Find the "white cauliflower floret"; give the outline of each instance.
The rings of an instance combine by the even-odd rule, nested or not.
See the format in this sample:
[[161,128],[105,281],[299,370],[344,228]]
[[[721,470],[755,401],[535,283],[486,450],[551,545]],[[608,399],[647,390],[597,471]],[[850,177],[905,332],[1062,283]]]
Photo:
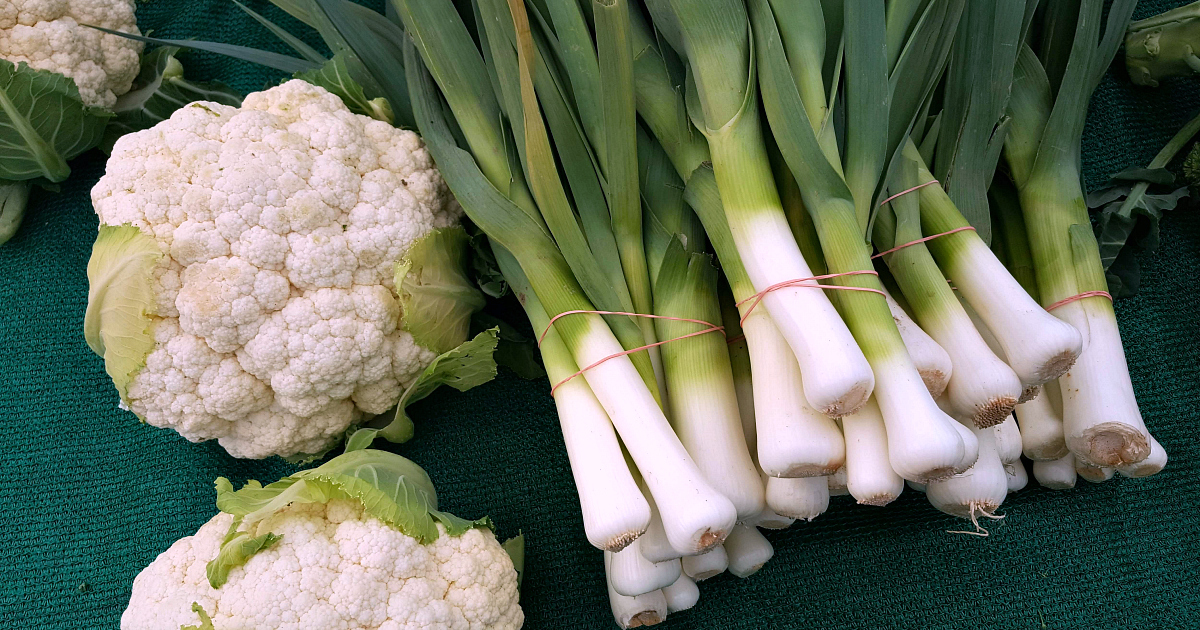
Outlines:
[[91,29],[84,25],[92,25],[133,34],[140,34],[136,25],[133,0],[0,0],[0,57],[16,64],[24,62],[33,68],[58,73],[71,78],[79,89],[81,100],[88,105],[111,108],[121,94],[128,92],[139,71],[139,57],[143,43]]
[[296,80],[247,97],[241,109],[210,103],[187,105],[153,128],[123,136],[116,143],[105,173],[91,193],[102,226],[133,225],[156,242],[163,255],[153,266],[152,350],[128,386],[126,404],[150,425],[173,428],[191,441],[217,439],[231,453],[245,458],[322,452],[365,413],[378,414],[395,405],[402,392],[436,356],[400,327],[401,309],[394,290],[393,266],[421,237],[456,223],[462,208],[448,202],[448,191],[417,135],[350,112],[339,98],[318,87]]
[[201,606],[220,630],[308,630],[332,628],[371,630],[515,630],[523,624],[513,563],[489,529],[476,527],[452,537],[439,522],[437,539],[425,545],[365,513],[360,502],[336,499],[326,504],[314,503],[289,506],[262,522],[260,529],[281,536],[280,540],[229,573],[228,581],[217,590],[209,586],[205,563],[215,558],[234,517],[220,513],[192,535],[175,542],[134,579],[130,603],[121,620],[121,630],[158,630],[196,624],[198,615],[191,608],[193,602]]

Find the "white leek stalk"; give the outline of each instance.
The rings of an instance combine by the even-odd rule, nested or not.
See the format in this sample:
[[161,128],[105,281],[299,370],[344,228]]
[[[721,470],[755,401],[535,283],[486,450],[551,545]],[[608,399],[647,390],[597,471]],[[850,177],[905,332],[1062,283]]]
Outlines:
[[[730,501],[710,485],[683,446],[633,364],[623,356],[600,364],[585,372],[584,377],[606,410],[655,499],[668,538],[672,546],[684,553],[699,553],[721,542],[736,520],[736,509]],[[588,366],[624,351],[621,345],[598,316],[579,315],[575,323],[586,324],[574,353],[578,362]]]
[[643,491],[649,505],[651,517],[645,531],[639,538],[639,550],[643,557],[652,562],[663,562],[681,557],[683,554],[671,546],[662,524],[661,518],[652,497],[645,486],[645,482],[639,478],[639,486]]
[[682,572],[697,582],[711,578],[725,571],[728,567],[728,559],[727,552],[721,544],[704,553],[681,558]]
[[918,492],[925,493],[927,488],[926,484],[906,480],[905,482],[908,487],[913,490]]
[[[737,311],[723,302],[723,316],[726,323],[726,336],[733,340],[728,343],[730,360],[734,373],[734,382],[744,437],[752,459],[758,466],[757,451],[757,431],[755,419],[754,394],[751,373],[751,360],[745,338],[737,340],[737,336],[742,334],[736,322]],[[753,518],[743,521],[767,529],[785,529],[793,524],[796,519],[779,514],[771,506],[769,485],[772,478],[768,477],[759,468],[760,480],[766,490],[766,501],[763,510]],[[727,296],[722,292],[722,298]]]
[[828,509],[830,493],[828,483],[825,477],[811,477],[787,478],[767,477],[766,482],[766,501],[769,508],[781,517],[797,520],[811,521]]
[[[671,426],[709,483],[734,504],[738,520],[752,518],[764,509],[764,489],[756,467],[748,451],[741,419],[727,344],[723,334],[711,333],[682,338],[689,334],[704,330],[704,325],[670,319],[655,319],[654,323],[658,338],[672,341],[660,347],[671,412]],[[717,295],[717,271],[708,255],[699,253],[686,254],[677,240],[664,257],[654,285],[654,310],[659,316],[694,319],[720,326],[722,321]],[[691,548],[676,548],[683,553]]]
[[1014,411],[1021,435],[1024,455],[1032,461],[1046,461],[1060,459],[1068,453],[1064,437],[1061,414],[1054,402],[1060,398],[1058,382],[1050,382],[1039,386],[1039,394],[1027,402],[1018,404]]
[[1091,483],[1101,483],[1109,480],[1116,474],[1116,469],[1109,467],[1099,467],[1093,466],[1076,457],[1076,472],[1079,477]]
[[[1083,346],[1080,332],[1041,307],[1011,274],[975,231],[962,231],[929,240],[927,245],[943,272],[951,280],[961,296],[973,307],[999,344],[1007,362],[1024,386],[1038,385],[1057,378],[1067,371],[1079,356]],[[969,225],[938,183],[920,188],[921,222],[925,234],[938,234]],[[932,180],[934,176],[921,165],[919,176],[922,182]],[[914,146],[911,153],[920,156]]]
[[843,437],[833,420],[808,404],[802,377],[793,354],[769,315],[759,307],[749,315],[743,325],[753,367],[758,461],[764,472],[770,477],[806,477],[827,475],[843,465],[847,454]]
[[1023,444],[1021,433],[1014,418],[1010,415],[1005,421],[992,427],[996,443],[996,447],[1002,462],[1008,464],[1019,461],[1022,454]]
[[801,477],[826,475],[843,464],[845,456],[845,446],[841,434],[833,420],[810,406],[806,397],[802,375],[795,356],[769,314],[761,305],[754,309],[753,300],[755,290],[744,268],[725,219],[714,175],[710,167],[702,166],[693,172],[684,196],[700,218],[719,257],[733,296],[741,305],[734,308],[730,300],[725,300],[722,316],[728,338],[744,335],[744,340],[730,344],[731,360],[750,375],[755,440],[747,433],[747,444],[754,443],[754,456],[761,469],[770,477]]
[[[763,479],[767,492],[768,507],[754,519],[748,523],[763,529],[774,530],[780,530],[789,528],[798,519],[794,517],[785,516],[777,512],[769,507],[771,494],[770,487],[770,479],[783,479],[781,478],[769,478],[764,475]],[[824,512],[828,505],[828,501],[826,499],[824,508],[819,508],[819,500],[814,502],[818,507],[817,515]],[[811,517],[806,517],[806,520],[810,520],[816,516]],[[824,493],[827,497],[828,492]]]
[[754,527],[738,523],[731,532],[724,544],[728,558],[728,571],[739,578],[746,578],[759,570],[774,554],[773,545]]
[[888,433],[878,406],[872,398],[860,411],[840,418],[847,446],[846,473],[846,488],[859,504],[878,506],[887,505],[900,495],[904,487],[904,479],[894,471],[890,463]]
[[1028,473],[1022,461],[1018,460],[1014,462],[1006,464],[1004,466],[1007,478],[1008,488],[1009,493],[1019,491],[1027,486],[1029,480]]
[[674,583],[662,590],[667,606],[668,613],[678,612],[692,608],[698,602],[700,594],[699,589],[695,582],[686,575],[681,575]]
[[662,591],[655,591],[634,597],[623,596],[614,589],[609,568],[611,553],[605,552],[605,559],[606,581],[610,605],[614,619],[620,628],[627,629],[655,625],[666,619],[668,612],[666,598]]
[[844,465],[826,478],[830,496],[843,496],[849,494],[848,487],[848,476]]
[[1075,487],[1077,476],[1075,458],[1070,452],[1056,460],[1033,461],[1033,476],[1040,485],[1049,489],[1062,490],[1067,490]]
[[1168,460],[1168,454],[1160,443],[1151,435],[1151,451],[1149,456],[1140,462],[1116,469],[1124,476],[1132,478],[1138,478],[1150,476],[1158,473],[1164,468]]
[[945,513],[972,520],[976,524],[979,516],[992,517],[1003,501],[1008,491],[1007,475],[999,457],[993,432],[989,429],[974,429],[979,445],[979,457],[975,464],[965,472],[943,480],[928,482],[926,489],[926,496],[932,505]]
[[562,433],[581,506],[586,536],[591,544],[601,549],[615,552],[621,550],[646,530],[651,518],[651,507],[632,476],[608,416],[584,379],[576,378],[563,382],[578,370],[557,329],[550,327],[549,318],[523,273],[508,254],[500,252],[497,256],[509,284],[525,311],[534,330],[547,331],[540,347],[547,375],[551,383],[564,382],[553,393]]
[[681,565],[678,559],[657,563],[649,561],[641,554],[637,540],[619,552],[606,552],[610,583],[616,592],[629,597],[633,597],[658,590],[671,584],[678,578],[681,572]]
[[964,444],[964,457],[954,469],[955,475],[964,472],[975,464],[979,457],[980,449],[976,431],[969,427],[961,420],[955,423],[955,427],[959,432]]
[[887,293],[887,303],[897,327],[912,360],[923,380],[927,389],[932,397],[937,398],[944,392],[952,375],[952,362],[948,353],[931,337],[914,322],[892,295]]
[[[1011,412],[1023,389],[1019,378],[989,347],[950,287],[928,248],[935,241],[917,242],[922,235],[910,222],[918,200],[915,193],[899,196],[878,213],[873,234],[875,245],[883,252],[907,243],[914,243],[885,255],[883,259],[894,277],[921,328],[949,354],[953,367],[945,394],[959,413],[968,415],[977,426],[986,427],[1001,421]],[[910,140],[889,189],[895,194],[932,179],[928,174],[919,174],[919,155]],[[923,186],[920,192],[935,186]]]

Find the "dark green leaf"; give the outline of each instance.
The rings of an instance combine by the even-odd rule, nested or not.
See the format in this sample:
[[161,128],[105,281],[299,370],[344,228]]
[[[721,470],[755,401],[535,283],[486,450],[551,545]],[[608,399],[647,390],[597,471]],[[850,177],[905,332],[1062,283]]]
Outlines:
[[525,542],[523,533],[518,533],[518,535],[505,541],[501,546],[509,556],[512,561],[517,574],[517,578],[518,588],[520,588],[524,570],[524,558]]
[[325,57],[310,46],[278,25],[236,0],[232,0],[238,7],[269,30],[277,37],[306,59],[314,63],[321,64],[325,62]]
[[113,108],[114,117],[107,126],[100,147],[106,152],[110,152],[115,141],[122,135],[149,128],[166,119],[180,107],[196,101],[208,101],[236,107],[241,104],[241,96],[236,90],[217,82],[193,82],[185,79],[182,64],[175,58],[180,48],[173,46],[164,46],[156,49],[143,57],[140,72],[129,92],[119,97]]
[[1134,181],[1132,182],[1144,181],[1151,184],[1168,185],[1174,184],[1175,176],[1165,168],[1129,168],[1110,176],[1110,180]]
[[485,311],[474,313],[472,324],[472,330],[480,330],[497,327],[499,339],[494,356],[497,364],[509,368],[522,378],[529,380],[536,380],[546,377],[546,372],[542,364],[536,340],[523,334],[503,319]]
[[290,73],[300,72],[317,68],[319,64],[303,59],[247,47],[223,43],[192,40],[163,39],[140,36],[95,26],[90,27],[106,33],[151,44],[200,50],[228,56]]
[[74,81],[60,74],[32,69],[22,61],[19,66],[0,58],[0,179],[24,180],[42,177],[53,182],[63,181],[71,173],[66,161],[95,146],[99,142],[110,113],[103,109],[84,105]]

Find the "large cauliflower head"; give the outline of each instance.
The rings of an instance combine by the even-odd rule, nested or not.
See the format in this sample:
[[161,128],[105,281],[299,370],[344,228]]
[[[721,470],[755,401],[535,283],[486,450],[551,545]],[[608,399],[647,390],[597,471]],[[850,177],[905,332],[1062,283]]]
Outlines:
[[[387,411],[438,353],[416,342],[404,324],[394,281],[394,266],[423,238],[455,224],[460,214],[417,134],[350,112],[338,97],[309,83],[294,80],[246,98],[241,108],[209,103],[189,104],[155,127],[120,138],[91,197],[102,227],[88,271],[92,282],[87,327],[89,343],[103,356],[126,405],[150,425],[173,428],[191,441],[215,439],[234,456],[256,458],[321,452],[365,415]],[[125,317],[126,328],[111,322]]]
[[143,43],[102,32],[83,25],[92,25],[138,35],[133,0],[0,0],[0,57],[15,63],[26,62],[31,68],[59,73],[72,79],[78,87],[82,101],[88,105],[111,108],[118,97],[129,90],[139,71],[139,57]]
[[[306,502],[302,492],[297,500],[274,509],[250,527],[244,524],[256,515],[220,513],[195,533],[174,543],[135,578],[129,604],[121,619],[121,630],[164,630],[196,625],[201,610],[219,630],[315,630],[322,629],[389,630],[517,630],[523,622],[513,561],[484,521],[435,522],[423,506],[391,504],[405,516],[396,520],[423,519],[434,539],[423,541],[365,511],[361,499],[335,498]],[[241,539],[227,540],[248,530],[270,532],[267,544],[215,578],[209,563],[242,547]],[[421,477],[425,473],[400,456],[372,451],[358,451],[331,461],[359,457],[376,461],[365,466],[376,476],[380,459],[405,461]],[[408,477],[402,477],[406,496],[425,495]],[[249,491],[260,494],[278,484],[263,489],[251,484]],[[344,488],[336,482],[345,476],[333,474],[334,488]],[[220,486],[218,492],[238,494]],[[370,490],[366,494],[387,503]]]

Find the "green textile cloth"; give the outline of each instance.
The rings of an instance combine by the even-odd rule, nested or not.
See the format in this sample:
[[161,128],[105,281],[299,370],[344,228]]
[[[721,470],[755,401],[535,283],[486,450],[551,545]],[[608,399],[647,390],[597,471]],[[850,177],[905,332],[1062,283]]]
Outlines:
[[[1169,468],[1155,478],[1080,485],[1071,492],[1049,491],[1033,486],[1010,497],[987,538],[949,534],[964,523],[935,511],[919,493],[908,492],[886,509],[859,506],[840,496],[818,520],[766,535],[775,547],[775,558],[748,580],[724,574],[702,584],[698,607],[670,617],[670,628],[1200,628],[1200,449],[1197,445],[1200,319],[1200,220],[1191,202],[1164,219],[1161,251],[1141,257],[1144,278],[1140,294],[1116,305],[1142,413],[1171,456]],[[104,169],[103,156],[93,151],[72,163],[73,175],[58,194],[36,191],[18,236],[0,250],[0,526],[0,629],[83,629],[117,628],[134,576],[175,540],[192,533],[215,513],[211,481],[219,475],[270,482],[297,469],[279,460],[241,461],[230,458],[215,443],[191,444],[170,431],[140,425],[134,416],[117,408],[118,396],[81,332],[87,293],[85,270],[97,224],[87,193]],[[423,465],[437,485],[443,508],[464,517],[493,516],[501,538],[525,532],[527,555],[522,601],[528,628],[613,628],[603,581],[601,554],[587,544],[547,382],[523,381],[504,369],[496,381],[463,394],[443,391],[412,408],[417,437],[395,450]],[[1197,80],[1178,80],[1157,90],[1132,87],[1118,66],[1095,96],[1084,143],[1085,169],[1091,187],[1125,166],[1144,165],[1199,106]],[[160,37],[196,37],[288,51],[226,0],[148,0],[138,5],[140,27]],[[245,92],[277,82],[280,75],[204,52],[182,56],[190,78],[224,80]],[[1176,3],[1144,1],[1136,17],[1152,15]],[[263,0],[250,5],[293,27],[297,25]]]

